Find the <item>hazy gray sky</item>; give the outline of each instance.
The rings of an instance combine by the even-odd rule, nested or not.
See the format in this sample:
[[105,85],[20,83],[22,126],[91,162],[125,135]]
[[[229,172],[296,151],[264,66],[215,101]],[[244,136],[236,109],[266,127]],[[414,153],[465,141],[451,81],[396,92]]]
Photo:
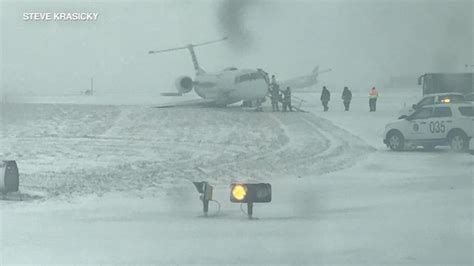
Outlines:
[[[65,1],[44,2],[40,1],[2,1],[1,12],[2,90],[39,94],[71,94],[87,89],[90,77],[94,76],[97,89],[107,93],[145,93],[174,90],[174,79],[181,75],[193,75],[192,65],[187,50],[157,55],[147,55],[148,50],[168,48],[189,43],[206,41],[230,35],[230,42],[196,49],[201,66],[208,71],[216,71],[228,66],[262,68],[282,79],[310,72],[317,64],[324,68],[332,68],[333,72],[321,76],[321,82],[337,88],[347,85],[356,89],[365,89],[373,85],[381,85],[392,75],[414,75],[436,71],[466,71],[465,64],[474,64],[473,25],[474,1],[274,1],[170,1],[123,1],[119,2]],[[91,22],[38,21],[22,21],[23,12],[99,12],[99,20]]]

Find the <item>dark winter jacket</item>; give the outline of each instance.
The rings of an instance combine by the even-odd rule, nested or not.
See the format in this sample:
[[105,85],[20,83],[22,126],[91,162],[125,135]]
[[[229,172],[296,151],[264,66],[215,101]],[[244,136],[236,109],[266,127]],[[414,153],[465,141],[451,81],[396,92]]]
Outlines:
[[272,91],[271,92],[271,102],[274,103],[279,103],[277,102],[281,101],[281,97],[280,90],[279,91],[278,87],[273,87]]
[[289,102],[287,103],[291,102],[291,90],[288,89],[284,91],[283,90],[284,102]]
[[320,100],[323,101],[330,101],[330,94],[329,90],[328,90],[325,88],[323,88],[323,90],[321,94]]
[[343,94],[342,92],[342,97],[341,97],[343,101],[351,101],[352,98],[352,94],[350,90],[348,89],[344,89]]

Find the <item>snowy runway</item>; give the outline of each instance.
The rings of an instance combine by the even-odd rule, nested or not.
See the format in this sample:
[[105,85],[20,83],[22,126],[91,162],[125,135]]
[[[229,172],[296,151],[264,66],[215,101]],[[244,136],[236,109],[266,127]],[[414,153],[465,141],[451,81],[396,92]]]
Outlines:
[[[336,110],[323,114],[310,108],[317,115],[297,113],[245,112],[237,108],[219,109],[158,109],[134,106],[13,105],[2,123],[1,153],[3,157],[17,158],[21,173],[21,188],[29,197],[25,202],[0,202],[0,264],[17,263],[99,263],[202,264],[308,264],[312,265],[397,264],[411,265],[430,264],[472,264],[472,181],[473,157],[468,154],[454,154],[444,149],[428,152],[417,151],[397,153],[389,151],[382,146],[378,130],[365,130],[355,119],[365,116],[365,109],[346,113]],[[273,183],[273,201],[268,204],[256,204],[253,215],[260,219],[249,221],[241,212],[238,204],[229,202],[229,182],[249,180]],[[190,181],[206,180],[215,186],[215,198],[223,205],[220,214],[208,218],[201,217],[201,206],[196,192]],[[380,128],[388,118],[383,110],[370,118],[375,128]],[[210,213],[215,215],[218,208],[211,202]]]
[[186,185],[191,181],[204,179],[214,183],[228,185],[233,180],[241,181],[252,180],[260,181],[283,177],[318,175],[336,170],[354,163],[358,153],[365,153],[373,150],[362,141],[324,120],[309,114],[261,113],[246,112],[236,108],[212,110],[208,109],[158,109],[146,107],[116,106],[30,105],[9,105],[4,126],[5,136],[2,140],[2,157],[18,158],[22,173],[22,186],[25,192],[48,192],[46,197],[66,197],[115,191],[144,191],[151,196],[161,193],[168,188]]

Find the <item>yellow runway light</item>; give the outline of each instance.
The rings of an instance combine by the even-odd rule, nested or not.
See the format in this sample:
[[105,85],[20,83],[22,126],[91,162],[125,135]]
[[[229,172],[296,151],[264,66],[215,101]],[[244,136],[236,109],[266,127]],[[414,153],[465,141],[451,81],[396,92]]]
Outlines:
[[247,203],[247,214],[249,219],[252,219],[253,211],[253,207],[254,203],[266,203],[271,202],[272,195],[271,188],[271,184],[267,183],[247,183],[243,184],[239,183],[232,183],[231,186],[231,193],[230,198],[231,202],[240,203]]
[[236,184],[232,189],[232,197],[237,201],[243,201],[245,198],[247,193],[247,189],[246,186],[240,184]]
[[251,202],[255,203],[270,202],[271,200],[271,185],[267,183],[235,183],[231,185],[230,198],[231,202],[243,203],[247,203]]

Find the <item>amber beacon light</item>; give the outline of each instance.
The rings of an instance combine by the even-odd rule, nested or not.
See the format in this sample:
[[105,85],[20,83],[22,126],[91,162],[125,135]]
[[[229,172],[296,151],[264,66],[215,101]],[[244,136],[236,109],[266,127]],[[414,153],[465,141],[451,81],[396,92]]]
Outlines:
[[253,210],[253,203],[266,203],[271,202],[272,194],[271,188],[271,184],[267,183],[255,183],[251,184],[241,183],[233,183],[231,185],[230,198],[231,202],[240,203],[247,203],[247,214],[250,219],[252,218]]

